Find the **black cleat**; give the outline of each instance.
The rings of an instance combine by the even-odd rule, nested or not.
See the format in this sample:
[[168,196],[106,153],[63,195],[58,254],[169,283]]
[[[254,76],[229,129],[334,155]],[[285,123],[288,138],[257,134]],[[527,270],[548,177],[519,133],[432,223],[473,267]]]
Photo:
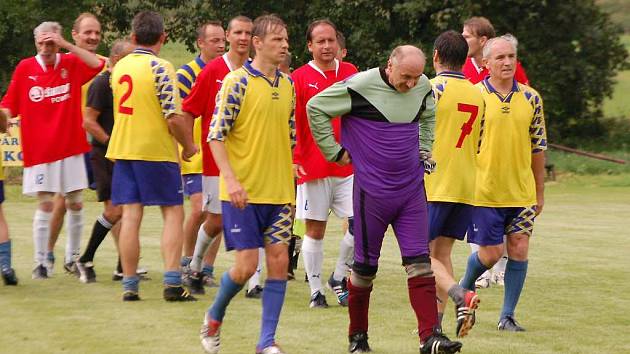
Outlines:
[[76,262],[72,261],[71,262],[65,263],[64,266],[65,271],[69,274],[72,275],[76,276],[78,278],[80,277],[80,273],[78,268],[76,264]]
[[255,287],[247,291],[245,295],[246,298],[258,299],[262,298],[262,294],[264,289],[261,286],[257,285]]
[[475,323],[475,312],[477,309],[480,301],[477,294],[472,291],[465,291],[464,296],[460,303],[455,303],[455,311],[457,323],[456,330],[456,336],[459,338],[466,336],[471,329]]
[[520,332],[522,332],[527,331],[523,327],[519,325],[517,321],[511,316],[506,316],[499,321],[497,328],[501,331]]
[[141,300],[138,293],[133,291],[125,291],[123,294],[123,301],[127,302],[128,301],[139,301]]
[[80,282],[85,283],[92,283],[96,282],[96,275],[94,270],[94,266],[92,262],[80,263],[82,262],[78,262],[74,264],[78,270],[80,275],[79,278]]
[[462,343],[457,341],[451,341],[449,338],[442,334],[440,330],[435,330],[433,334],[421,345],[420,350],[420,354],[450,354],[455,353],[460,351],[462,347]]
[[15,273],[14,269],[10,268],[6,269],[8,270],[2,271],[2,277],[5,285],[10,286],[15,286],[18,284],[18,280]]
[[163,295],[164,299],[169,302],[187,302],[196,301],[198,300],[194,297],[186,290],[181,286],[174,287],[172,286],[168,286],[164,288]]
[[328,308],[329,306],[327,303],[325,296],[319,291],[314,294],[311,297],[309,306],[311,307],[309,308]]
[[338,304],[345,307],[348,306],[348,296],[349,294],[347,286],[347,282],[346,277],[340,281],[334,280],[334,272],[330,277],[327,282],[328,288],[335,293]]
[[351,353],[364,353],[371,352],[371,349],[368,343],[368,337],[366,332],[359,332],[349,336],[349,342],[350,342],[348,350]]
[[44,265],[40,264],[33,269],[32,274],[32,279],[47,279],[49,278],[48,274],[48,270]]
[[203,273],[197,272],[192,272],[188,275],[187,280],[187,284],[186,284],[191,294],[200,295],[204,295],[205,291],[203,281]]

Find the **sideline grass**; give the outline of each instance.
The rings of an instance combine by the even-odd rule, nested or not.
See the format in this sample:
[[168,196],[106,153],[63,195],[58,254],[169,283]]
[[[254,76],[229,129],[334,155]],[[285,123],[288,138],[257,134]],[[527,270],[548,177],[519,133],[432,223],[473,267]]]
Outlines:
[[[476,325],[470,336],[464,339],[464,353],[621,353],[630,351],[630,344],[621,339],[630,327],[626,309],[630,307],[627,273],[630,263],[627,235],[630,188],[606,187],[599,177],[576,176],[565,181],[548,183],[545,211],[538,222],[531,249],[529,277],[516,316],[529,331],[521,334],[498,333],[495,327],[502,299],[502,288],[480,290],[482,302]],[[4,204],[13,240],[14,262],[20,281],[18,288],[0,286],[0,352],[47,353],[202,353],[197,335],[202,316],[217,290],[212,290],[197,303],[173,304],[164,302],[161,297],[161,263],[159,248],[159,234],[162,224],[157,208],[147,208],[142,229],[142,264],[149,268],[152,280],[141,283],[141,303],[121,303],[121,285],[110,280],[110,273],[115,264],[115,251],[110,239],[105,240],[96,257],[97,283],[85,285],[70,276],[61,273],[57,264],[55,276],[47,281],[30,280],[32,256],[31,220],[35,205],[32,200],[16,198],[18,186],[7,186],[9,198]],[[376,353],[417,353],[418,342],[412,332],[415,320],[408,302],[404,274],[394,238],[387,234],[371,307],[371,345]],[[290,283],[278,333],[278,340],[289,353],[343,353],[346,349],[347,314],[345,310],[335,305],[325,310],[308,310],[308,285],[298,279]],[[228,311],[222,337],[223,354],[252,353],[256,341],[260,318],[260,301],[246,299],[242,293],[236,297]],[[329,229],[329,238],[326,244],[325,274],[333,270],[341,223],[334,220]],[[101,208],[97,203],[88,200],[86,207],[86,228],[83,241],[85,246],[89,228]],[[462,273],[468,249],[465,244],[456,244],[454,260],[457,275]],[[217,261],[218,275],[225,270],[234,255],[221,252]],[[449,310],[445,320],[445,329],[450,336],[454,330],[453,315]],[[66,238],[62,234],[55,253],[60,263]],[[301,263],[297,275],[300,280],[304,275]]]

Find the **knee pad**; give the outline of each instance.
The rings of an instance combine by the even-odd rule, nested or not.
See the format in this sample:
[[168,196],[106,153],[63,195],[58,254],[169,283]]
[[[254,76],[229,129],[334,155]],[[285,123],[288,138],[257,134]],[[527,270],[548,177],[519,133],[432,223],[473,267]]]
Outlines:
[[403,257],[403,265],[407,273],[408,278],[419,277],[429,277],[433,276],[433,272],[431,268],[431,264],[429,256],[424,255],[417,257]]
[[354,218],[352,217],[348,217],[348,231],[353,237],[354,235]]
[[78,191],[73,191],[65,194],[65,199],[69,209],[73,209],[74,210],[73,206],[79,205],[79,210],[82,206],[81,204],[83,200],[82,197],[82,191],[80,190],[76,190]]
[[376,276],[378,270],[378,266],[373,266],[366,264],[362,263],[354,262],[352,266],[351,280],[352,284],[358,287],[371,287],[372,283]]

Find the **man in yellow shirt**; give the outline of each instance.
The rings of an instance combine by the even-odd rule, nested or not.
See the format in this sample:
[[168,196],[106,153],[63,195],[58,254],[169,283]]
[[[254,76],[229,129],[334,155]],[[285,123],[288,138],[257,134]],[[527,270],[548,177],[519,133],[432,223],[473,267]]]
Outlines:
[[182,157],[185,161],[197,152],[192,136],[192,121],[188,121],[181,113],[181,105],[175,73],[171,63],[157,56],[166,38],[162,16],[154,12],[145,11],[137,14],[132,21],[132,41],[137,47],[133,52],[118,62],[112,72],[111,79],[114,102],[114,125],[109,144],[106,157],[115,161],[112,182],[112,204],[123,206],[119,246],[123,270],[123,301],[136,301],[140,299],[138,295],[139,278],[136,273],[139,255],[139,232],[144,206],[160,205],[164,222],[162,241],[162,253],[165,265],[163,298],[168,301],[196,301],[181,285],[180,261],[183,237],[183,194],[176,140],[183,146]]
[[[480,146],[476,179],[475,208],[468,234],[468,241],[480,245],[479,251],[471,254],[468,260],[466,272],[461,282],[462,287],[472,290],[476,279],[485,271],[490,268],[502,257],[504,248],[507,247],[508,261],[506,266],[504,303],[498,326],[498,330],[513,331],[525,331],[514,319],[514,312],[524,284],[527,272],[529,240],[532,235],[535,217],[541,212],[544,204],[544,151],[547,145],[542,99],[538,93],[530,87],[519,83],[514,79],[517,61],[516,40],[511,34],[489,39],[483,50],[484,62],[491,74],[478,84],[485,101],[486,109],[482,131],[483,138]],[[504,234],[506,238],[504,247]]]

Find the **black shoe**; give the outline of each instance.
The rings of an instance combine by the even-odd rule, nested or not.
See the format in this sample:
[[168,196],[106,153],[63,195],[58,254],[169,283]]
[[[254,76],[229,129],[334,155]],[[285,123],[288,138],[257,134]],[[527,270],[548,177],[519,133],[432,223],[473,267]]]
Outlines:
[[371,352],[371,349],[368,343],[368,337],[366,332],[360,332],[349,336],[349,342],[350,342],[348,350],[351,353],[364,353]]
[[123,301],[139,301],[140,299],[140,298],[137,292],[131,291],[125,291],[123,294]]
[[347,281],[345,277],[340,281],[334,280],[334,272],[328,280],[327,284],[329,289],[335,293],[337,300],[338,304],[345,307],[348,306],[348,296],[349,294],[347,286]]
[[94,270],[94,266],[92,262],[81,263],[81,262],[74,263],[80,274],[79,278],[80,282],[85,283],[92,283],[96,282],[96,275]]
[[197,301],[197,299],[190,294],[187,290],[180,286],[174,287],[168,286],[164,288],[163,295],[164,299],[169,302],[184,302]]
[[203,284],[203,274],[199,272],[192,272],[188,275],[187,280],[187,284],[186,284],[191,294],[199,295],[203,295],[205,294],[205,290]]
[[40,264],[33,269],[32,274],[32,279],[47,279],[49,278],[47,269],[44,265]]
[[8,269],[2,272],[2,277],[5,285],[12,286],[14,286],[18,284],[18,280],[15,273],[14,269],[10,268],[8,268]]
[[455,353],[460,351],[463,343],[456,341],[451,341],[449,338],[442,334],[440,330],[435,330],[433,334],[421,345],[420,350],[420,354],[450,354]]
[[309,306],[311,307],[309,308],[328,308],[329,306],[327,303],[325,296],[320,292],[319,291],[314,294],[311,297]]
[[465,291],[462,299],[455,303],[455,313],[457,322],[456,329],[456,336],[459,338],[466,336],[475,323],[475,312],[477,309],[480,301],[476,293],[472,291]]
[[264,289],[261,286],[257,285],[255,287],[251,289],[246,292],[245,297],[248,298],[258,299],[262,298],[262,294]]
[[527,331],[523,327],[519,325],[517,321],[511,316],[506,316],[499,321],[498,326],[498,330],[503,331],[518,332],[522,332]]
[[67,263],[66,264],[65,262],[64,267],[65,270],[68,274],[76,276],[77,278],[80,277],[80,273],[78,268],[75,262],[73,261]]

